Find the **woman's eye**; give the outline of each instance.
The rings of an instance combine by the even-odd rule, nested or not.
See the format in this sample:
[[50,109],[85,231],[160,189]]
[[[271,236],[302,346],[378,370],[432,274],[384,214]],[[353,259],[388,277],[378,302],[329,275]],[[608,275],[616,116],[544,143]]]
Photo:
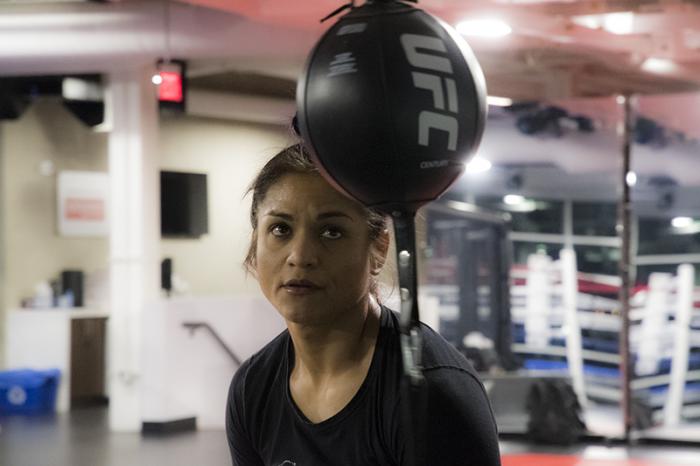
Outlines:
[[273,236],[277,236],[279,237],[287,235],[289,233],[290,229],[287,225],[281,224],[276,224],[271,227],[270,230]]
[[323,237],[327,239],[338,239],[342,237],[342,231],[336,228],[330,227],[328,227],[323,229],[322,233],[322,237]]

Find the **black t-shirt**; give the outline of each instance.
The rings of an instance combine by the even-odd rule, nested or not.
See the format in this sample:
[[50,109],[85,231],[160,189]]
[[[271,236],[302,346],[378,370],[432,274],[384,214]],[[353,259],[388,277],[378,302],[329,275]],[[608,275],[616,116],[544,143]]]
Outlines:
[[[400,387],[402,372],[398,315],[382,306],[380,328],[371,364],[366,378],[354,397],[340,412],[320,423],[311,423],[295,404],[291,396],[288,383],[294,359],[293,346],[289,334],[286,330],[245,362],[235,374],[229,392],[226,419],[227,435],[234,466],[326,466],[407,465],[407,439],[402,429]],[[421,324],[423,339],[422,363],[427,387],[427,409],[423,418],[426,463],[431,466],[494,466],[500,464],[496,427],[490,405],[482,385],[468,361],[444,339],[427,326]]]

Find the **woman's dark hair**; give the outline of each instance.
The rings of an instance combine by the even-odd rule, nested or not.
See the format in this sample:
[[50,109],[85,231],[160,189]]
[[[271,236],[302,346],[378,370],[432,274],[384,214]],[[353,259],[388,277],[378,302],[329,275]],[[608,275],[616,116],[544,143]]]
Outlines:
[[[250,213],[250,221],[253,230],[249,247],[243,264],[247,272],[255,272],[256,246],[258,215],[258,210],[271,186],[284,176],[291,173],[306,174],[319,173],[308,153],[302,144],[295,144],[284,149],[271,158],[260,171],[248,189],[247,194],[252,192],[252,203]],[[379,249],[384,248],[389,240],[389,235],[382,235],[383,231],[387,229],[387,216],[374,209],[365,207],[369,238],[373,241],[378,243]],[[371,293],[377,298],[378,285],[373,277],[370,287]]]

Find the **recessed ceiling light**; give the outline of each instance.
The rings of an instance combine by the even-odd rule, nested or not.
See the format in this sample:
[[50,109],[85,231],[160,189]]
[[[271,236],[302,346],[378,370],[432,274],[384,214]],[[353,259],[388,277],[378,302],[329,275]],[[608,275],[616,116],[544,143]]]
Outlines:
[[571,18],[572,22],[581,26],[591,29],[603,29],[611,33],[620,35],[625,34],[631,34],[634,30],[634,13],[630,12],[615,13],[596,15],[591,15],[575,16]]
[[503,197],[503,200],[504,204],[509,205],[517,205],[521,204],[525,202],[525,198],[523,196],[519,195],[512,194],[508,194]]
[[476,155],[467,164],[465,170],[467,174],[476,174],[485,172],[491,169],[492,165],[490,161],[483,157]]
[[494,19],[479,19],[477,20],[465,20],[457,24],[456,28],[458,32],[465,36],[480,37],[491,37],[493,38],[507,36],[512,32],[512,28],[508,24],[503,21]]
[[575,16],[571,18],[572,22],[581,26],[591,29],[597,29],[602,27],[602,21],[599,15],[586,15],[582,16]]
[[623,12],[619,13],[614,13],[603,15],[603,28],[609,32],[619,35],[632,33],[634,29],[634,14],[630,12]]
[[506,107],[511,106],[513,102],[512,99],[504,97],[492,96],[488,96],[487,99],[487,103],[490,105],[502,107]]
[[691,217],[684,217],[680,216],[672,219],[671,223],[673,227],[681,229],[683,228],[687,228],[693,225],[694,221]]
[[646,60],[642,63],[641,68],[646,71],[656,73],[667,73],[673,71],[677,65],[672,61],[670,60],[651,57]]

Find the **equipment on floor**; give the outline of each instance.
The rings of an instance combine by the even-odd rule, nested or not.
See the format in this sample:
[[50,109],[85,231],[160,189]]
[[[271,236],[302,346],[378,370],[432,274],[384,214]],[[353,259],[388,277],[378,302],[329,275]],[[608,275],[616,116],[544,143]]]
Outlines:
[[569,445],[577,441],[588,432],[582,419],[581,408],[570,377],[540,372],[518,372],[520,373],[482,374],[483,383],[489,397],[500,434],[525,436],[534,442],[562,445]]
[[529,416],[527,427],[527,434],[532,442],[563,445],[570,445],[576,442],[585,432],[585,425],[581,418],[581,408],[576,394],[570,384],[562,380],[551,380],[544,379],[535,381],[528,392],[526,406]]

